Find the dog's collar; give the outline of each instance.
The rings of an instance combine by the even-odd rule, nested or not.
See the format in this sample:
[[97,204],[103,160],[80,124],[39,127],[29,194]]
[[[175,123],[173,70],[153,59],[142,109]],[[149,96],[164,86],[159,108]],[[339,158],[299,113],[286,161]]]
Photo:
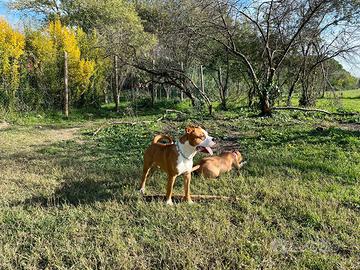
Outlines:
[[191,155],[188,157],[183,153],[179,146],[179,142],[177,140],[175,143],[177,151],[181,154],[182,157],[188,160],[192,160],[191,156],[190,158]]

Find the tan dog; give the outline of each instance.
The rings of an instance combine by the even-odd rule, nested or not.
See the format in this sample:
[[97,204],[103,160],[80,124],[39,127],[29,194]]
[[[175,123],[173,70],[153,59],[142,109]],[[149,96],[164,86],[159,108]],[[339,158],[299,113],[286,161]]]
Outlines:
[[193,171],[195,171],[207,178],[214,178],[219,177],[221,173],[228,172],[234,167],[239,170],[246,162],[243,162],[243,158],[240,152],[235,150],[233,151],[227,151],[222,153],[218,156],[207,157],[203,158],[197,166],[194,166]]
[[[156,135],[151,145],[146,150],[144,154],[144,159],[143,176],[142,176],[140,189],[141,193],[145,193],[145,185],[149,172],[152,167],[158,167],[162,170],[167,173],[168,177],[166,200],[167,198],[166,204],[172,204],[171,195],[172,197],[173,187],[176,177],[180,175],[184,175],[184,199],[189,202],[192,202],[190,194],[190,189],[191,173],[193,166],[193,158],[198,151],[213,154],[212,148],[215,144],[212,137],[210,137],[206,131],[200,127],[196,126],[188,126],[185,130],[185,134],[180,139],[180,140],[174,143],[171,138],[165,135]],[[169,140],[168,144],[158,143],[164,139]]]

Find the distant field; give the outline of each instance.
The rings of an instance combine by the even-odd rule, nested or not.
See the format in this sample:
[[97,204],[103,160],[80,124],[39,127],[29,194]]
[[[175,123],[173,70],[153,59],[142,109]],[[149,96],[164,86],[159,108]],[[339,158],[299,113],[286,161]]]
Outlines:
[[[114,118],[114,114],[104,112],[101,116],[86,113],[74,116],[67,122],[58,118],[35,116],[2,126],[0,150],[0,269],[360,269],[360,130],[357,117],[337,119],[319,114],[291,112],[276,112],[272,119],[257,118],[253,112],[241,111],[218,112],[213,119],[186,111],[186,119],[173,113],[161,122],[154,121],[164,114],[160,109],[150,116]],[[163,201],[144,202],[137,190],[141,173],[142,153],[156,132],[165,132],[176,137],[182,133],[186,122],[202,123],[213,136],[218,138],[218,150],[239,148],[248,162],[239,175],[231,173],[210,181],[194,176],[191,187],[193,194],[236,196],[242,199],[236,202],[218,201],[189,204],[178,202],[172,207],[166,206]],[[166,176],[158,171],[148,182],[148,193],[165,193]],[[105,126],[110,121],[131,121],[134,125]],[[182,179],[178,178],[174,192],[181,194],[183,189]],[[104,126],[95,137],[92,133],[104,124]],[[135,124],[144,120],[149,122]]]
[[[317,99],[315,108],[327,110],[333,112],[339,112],[343,111],[352,112],[360,112],[360,89],[354,89],[356,90],[339,91],[335,93],[335,98],[333,92],[326,92],[324,98]],[[295,95],[292,99],[292,103],[294,106],[298,106],[299,96]],[[281,103],[282,106],[285,106],[286,102],[284,99]]]
[[358,90],[350,90],[346,91],[336,92],[336,98],[334,98],[334,96],[331,92],[327,92],[325,96],[325,98],[319,99],[317,103],[317,107],[324,109],[327,109],[333,111],[340,110],[345,111],[360,112],[360,89],[356,89]]
[[[317,99],[316,104],[314,108],[322,109],[327,110],[333,112],[339,112],[343,111],[352,112],[360,112],[360,89],[354,89],[356,90],[338,91],[334,94],[331,92],[326,92],[324,98]],[[247,105],[247,96],[243,94],[240,99],[233,96],[231,104],[235,107],[240,105],[246,107]],[[299,95],[297,92],[292,98],[292,106],[299,106]],[[286,95],[284,94],[279,102],[274,105],[278,106],[286,106]]]

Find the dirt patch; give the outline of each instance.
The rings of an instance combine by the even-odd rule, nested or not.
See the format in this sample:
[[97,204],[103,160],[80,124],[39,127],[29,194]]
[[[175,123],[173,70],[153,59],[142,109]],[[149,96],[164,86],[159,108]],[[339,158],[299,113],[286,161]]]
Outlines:
[[344,129],[355,131],[360,131],[360,123],[340,123],[340,125],[339,126]]
[[70,140],[76,137],[76,133],[81,129],[79,128],[67,128],[63,129],[57,129],[47,130],[44,132],[55,140],[60,141],[65,141]]
[[322,122],[324,123],[313,125],[314,129],[318,130],[316,131],[322,131],[331,128],[338,128],[346,130],[355,131],[360,131],[360,123],[344,123],[340,122],[336,124],[327,122]]
[[34,128],[15,126],[11,125],[12,128],[5,129],[1,136],[2,142],[0,146],[1,150],[15,152],[19,151],[30,150],[30,148],[37,147],[40,145],[47,145],[59,142],[71,140],[80,141],[78,137],[78,132],[81,128],[69,128],[53,129],[36,127]]
[[240,145],[238,141],[238,137],[232,137],[228,136],[230,137],[225,137],[227,138],[221,141],[221,146],[217,147],[219,148],[219,152],[235,150],[238,150],[240,147]]
[[78,138],[77,134],[80,129],[81,128],[75,127],[77,128],[68,128],[54,129],[50,129],[39,127],[37,127],[36,132],[38,134],[43,138],[40,140],[34,140],[34,145],[35,145],[41,142],[41,144],[49,144],[57,142],[72,140],[74,140],[80,143],[82,143],[82,141]]

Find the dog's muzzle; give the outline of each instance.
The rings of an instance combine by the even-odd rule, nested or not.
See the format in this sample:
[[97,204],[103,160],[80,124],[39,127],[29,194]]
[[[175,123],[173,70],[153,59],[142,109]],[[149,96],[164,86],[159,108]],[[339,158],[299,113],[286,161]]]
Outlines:
[[205,140],[196,147],[197,151],[201,152],[208,153],[211,155],[213,154],[213,149],[212,151],[211,147],[215,146],[214,138],[210,136],[207,136]]

